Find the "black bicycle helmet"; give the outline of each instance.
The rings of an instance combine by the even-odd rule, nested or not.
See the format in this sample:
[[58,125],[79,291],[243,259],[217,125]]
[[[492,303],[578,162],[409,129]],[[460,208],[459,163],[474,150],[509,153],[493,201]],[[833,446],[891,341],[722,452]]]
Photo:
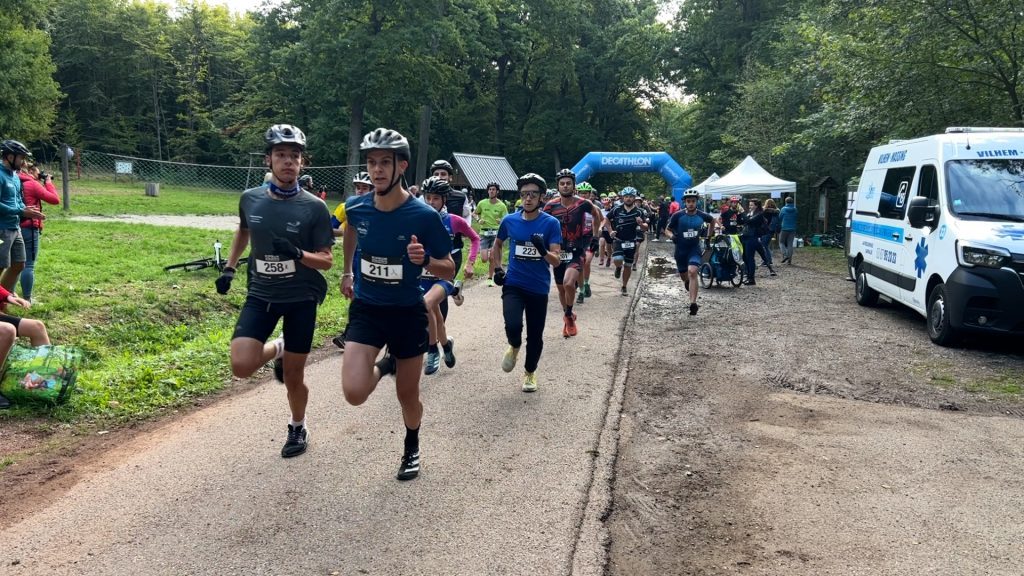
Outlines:
[[389,129],[379,128],[365,135],[360,145],[360,151],[367,152],[373,150],[393,150],[399,158],[409,161],[411,157],[409,142],[406,138],[396,131]]
[[486,186],[486,189],[490,189],[492,187],[496,188],[499,192],[501,191],[501,187],[499,183],[492,181],[493,182],[489,182]]
[[542,177],[535,173],[527,173],[517,178],[517,189],[522,189],[524,185],[531,183],[536,184],[542,192],[548,189],[546,182]]
[[361,172],[357,172],[353,179],[353,184],[363,184],[367,185],[372,186],[372,181],[371,181],[368,173],[364,171],[359,171]]
[[561,169],[556,175],[556,183],[563,178],[567,177],[572,179],[574,185],[576,181],[576,175],[572,170],[568,169]]
[[454,174],[454,170],[451,164],[443,159],[439,159],[432,163],[430,169],[430,173],[433,174],[433,172],[439,169],[443,169],[450,175]]
[[452,190],[450,184],[445,180],[432,176],[423,181],[420,188],[421,194],[425,196],[429,194],[438,195],[447,198],[451,191]]
[[312,176],[307,174],[300,177],[298,181],[301,186],[306,189],[310,189],[313,185],[313,180]]
[[25,145],[16,140],[9,139],[3,141],[0,145],[0,154],[5,155],[9,154],[31,156],[31,153]]
[[279,144],[294,144],[304,151],[306,147],[306,138],[303,132],[298,128],[289,124],[275,124],[267,130],[264,137],[268,153],[272,147]]

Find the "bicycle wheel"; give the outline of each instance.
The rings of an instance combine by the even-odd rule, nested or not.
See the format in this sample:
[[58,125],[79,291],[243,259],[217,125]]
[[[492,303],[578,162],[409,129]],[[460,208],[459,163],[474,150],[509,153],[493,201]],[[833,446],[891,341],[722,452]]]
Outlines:
[[203,259],[166,266],[164,268],[165,271],[181,270],[190,271],[194,271],[215,266],[215,262],[211,257]]
[[702,287],[709,288],[715,280],[712,267],[710,263],[703,263],[699,269],[700,282]]
[[745,273],[741,267],[736,272],[736,273],[731,280],[731,284],[735,287],[742,285],[745,279]]

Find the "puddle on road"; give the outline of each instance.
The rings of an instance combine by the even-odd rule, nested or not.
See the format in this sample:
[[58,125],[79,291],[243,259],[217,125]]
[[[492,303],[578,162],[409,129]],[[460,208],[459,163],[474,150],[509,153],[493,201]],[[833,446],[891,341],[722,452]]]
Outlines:
[[640,312],[651,311],[659,315],[664,314],[666,309],[671,309],[681,306],[688,299],[683,289],[683,285],[677,274],[674,260],[658,256],[650,259],[647,266],[647,277],[645,281],[644,296],[640,302]]
[[677,273],[674,261],[661,257],[653,257],[649,263],[647,272],[650,277],[654,279],[662,279],[668,276],[676,276]]

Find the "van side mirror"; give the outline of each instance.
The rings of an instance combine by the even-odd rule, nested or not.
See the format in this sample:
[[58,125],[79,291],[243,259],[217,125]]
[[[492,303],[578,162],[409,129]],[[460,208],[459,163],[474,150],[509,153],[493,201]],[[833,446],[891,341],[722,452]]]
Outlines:
[[912,199],[908,208],[908,219],[912,228],[921,228],[925,226],[934,227],[938,221],[940,214],[940,209],[933,199],[918,196]]

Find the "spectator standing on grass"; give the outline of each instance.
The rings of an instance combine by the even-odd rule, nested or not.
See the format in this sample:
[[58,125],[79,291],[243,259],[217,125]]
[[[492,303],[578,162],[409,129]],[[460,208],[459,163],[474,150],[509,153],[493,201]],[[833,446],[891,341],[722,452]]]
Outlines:
[[[53,205],[59,204],[59,199],[50,175],[40,171],[37,166],[29,164],[19,175],[22,185],[22,194],[25,205],[37,209],[41,212],[43,202]],[[23,218],[20,224],[22,236],[26,254],[25,266],[20,276],[20,282],[23,298],[31,302],[34,282],[34,270],[40,247],[40,241],[43,225],[43,220],[39,218]]]
[[792,265],[797,224],[797,210],[794,203],[793,197],[790,196],[785,199],[785,205],[780,211],[779,222],[779,242],[783,257],[782,262]]
[[25,205],[22,195],[22,186],[19,172],[31,154],[23,144],[15,140],[4,140],[0,146],[0,156],[3,160],[0,164],[0,242],[0,268],[3,272],[0,276],[0,284],[7,292],[12,292],[25,266],[26,254],[20,226],[21,220],[25,218],[44,219],[45,217],[41,211]]

